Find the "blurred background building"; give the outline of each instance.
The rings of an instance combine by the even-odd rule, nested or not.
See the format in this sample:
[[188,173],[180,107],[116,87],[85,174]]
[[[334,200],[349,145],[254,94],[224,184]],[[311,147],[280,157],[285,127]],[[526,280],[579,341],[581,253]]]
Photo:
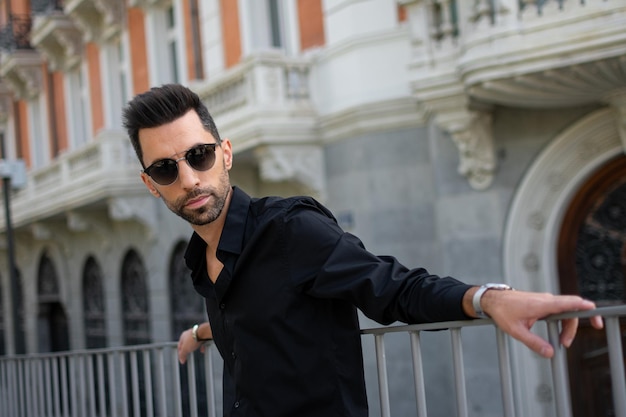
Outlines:
[[[181,82],[198,92],[215,118],[222,136],[232,139],[236,158],[231,180],[252,195],[311,194],[333,210],[343,228],[361,237],[371,252],[394,255],[409,266],[419,266],[472,283],[505,282],[519,289],[579,294],[606,305],[626,302],[626,1],[617,0],[0,0],[0,155],[5,163],[22,160],[27,170],[24,182],[15,178],[2,197],[11,204],[10,220],[0,213],[0,355],[67,350],[176,340],[182,330],[205,318],[202,299],[193,291],[182,257],[191,229],[148,193],[139,178],[139,166],[121,124],[121,109],[136,94],[163,83]],[[608,415],[606,342],[584,324],[568,356],[575,413],[585,405]],[[521,416],[553,416],[547,363],[519,345],[512,345],[516,402]],[[472,413],[483,416],[499,402],[492,333],[477,333],[464,339]],[[430,412],[444,417],[455,413],[448,393],[453,384],[445,340],[433,332],[425,355]],[[411,414],[412,390],[401,378],[392,382],[392,401]],[[408,366],[400,343],[386,351],[392,368],[401,371]],[[365,345],[367,373],[374,374],[371,346]],[[9,255],[13,250],[16,269],[11,279]],[[376,325],[363,318],[363,328]]]

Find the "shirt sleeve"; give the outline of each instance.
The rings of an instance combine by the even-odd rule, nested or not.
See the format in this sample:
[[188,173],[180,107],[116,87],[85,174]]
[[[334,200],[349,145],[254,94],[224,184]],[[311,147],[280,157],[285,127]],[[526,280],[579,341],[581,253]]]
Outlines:
[[290,278],[293,284],[312,297],[343,299],[352,303],[370,318],[382,324],[389,324],[398,320],[407,324],[468,319],[462,308],[462,297],[471,286],[450,277],[441,278],[420,267],[409,269],[392,256],[377,256],[366,250],[363,244],[357,237],[342,230],[330,212],[314,200],[300,201],[289,210],[284,220],[285,250]]

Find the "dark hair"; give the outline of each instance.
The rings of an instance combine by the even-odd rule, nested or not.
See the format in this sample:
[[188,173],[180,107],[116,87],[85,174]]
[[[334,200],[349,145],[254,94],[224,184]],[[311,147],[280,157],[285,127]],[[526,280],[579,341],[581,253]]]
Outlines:
[[201,101],[198,95],[186,87],[178,84],[166,84],[159,87],[154,87],[149,90],[134,97],[123,110],[123,124],[128,134],[133,147],[140,162],[143,167],[143,153],[139,140],[139,129],[158,127],[171,122],[187,114],[190,110],[194,110],[198,115],[205,130],[209,132],[214,137],[218,144],[222,142],[213,119],[205,105]]

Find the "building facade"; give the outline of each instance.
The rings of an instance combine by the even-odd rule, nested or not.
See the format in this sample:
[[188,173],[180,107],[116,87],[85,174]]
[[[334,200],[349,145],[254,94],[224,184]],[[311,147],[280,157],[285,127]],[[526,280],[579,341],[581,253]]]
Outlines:
[[[12,210],[0,213],[0,354],[30,353],[176,340],[181,330],[204,318],[203,303],[191,286],[181,257],[191,229],[148,193],[138,176],[140,168],[121,124],[121,109],[136,94],[163,83],[176,82],[191,86],[207,104],[222,135],[232,140],[236,158],[230,179],[252,195],[312,194],[331,209],[344,229],[359,236],[373,253],[394,255],[408,266],[419,266],[472,283],[505,282],[519,289],[581,294],[603,305],[626,302],[626,5],[623,0],[471,0],[0,0],[0,150],[5,188],[3,197]],[[608,379],[601,351],[606,343],[584,325],[569,354],[571,387],[576,413],[606,412]],[[471,409],[475,416],[498,407],[494,336],[475,332],[465,337]],[[521,346],[512,345],[518,415],[553,416],[553,397],[545,382],[551,377],[546,363]],[[454,386],[444,337],[432,333],[425,355],[430,412],[443,416],[455,414],[447,393]],[[400,340],[388,350],[389,366],[400,373],[391,389],[400,416],[412,413],[412,394],[402,378],[412,378],[406,367],[407,344]],[[371,346],[365,345],[367,372],[373,376]],[[363,317],[363,328],[376,325]]]

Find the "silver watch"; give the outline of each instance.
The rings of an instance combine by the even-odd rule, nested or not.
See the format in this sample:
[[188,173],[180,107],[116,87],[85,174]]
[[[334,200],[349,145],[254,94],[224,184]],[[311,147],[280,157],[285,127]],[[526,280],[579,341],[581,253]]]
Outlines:
[[199,338],[198,335],[198,330],[199,326],[198,324],[194,324],[192,327],[192,338],[197,342],[203,342],[211,340],[212,339]]
[[492,289],[499,290],[513,290],[513,288],[506,284],[498,283],[488,283],[481,286],[474,294],[472,300],[473,307],[477,316],[480,318],[491,318],[482,310],[481,303],[481,299],[485,292]]

